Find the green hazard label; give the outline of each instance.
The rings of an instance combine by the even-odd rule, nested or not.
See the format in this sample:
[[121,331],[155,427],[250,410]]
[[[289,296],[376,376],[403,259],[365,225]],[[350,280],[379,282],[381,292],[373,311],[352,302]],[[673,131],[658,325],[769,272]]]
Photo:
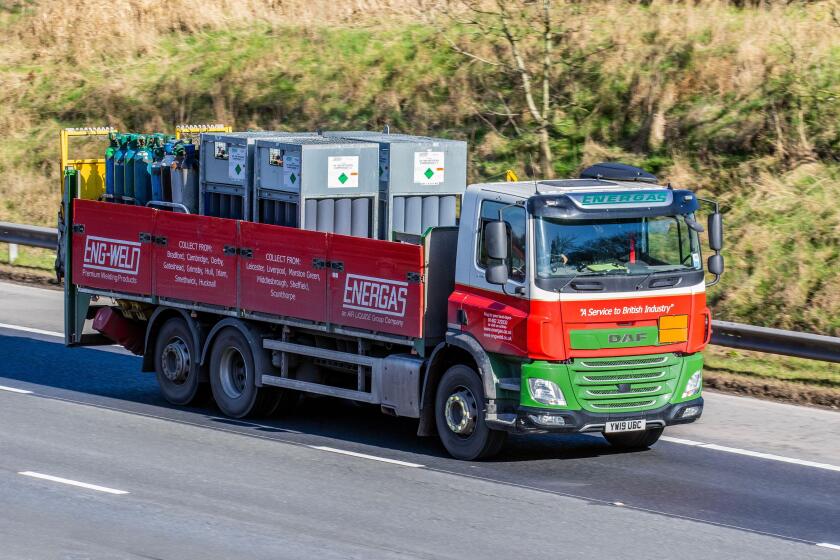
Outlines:
[[434,175],[434,171],[430,168],[427,168],[424,174],[427,179],[432,179],[430,178]]
[[345,184],[349,178],[345,173],[341,173],[338,177],[338,179],[341,184]]
[[290,179],[291,183],[295,183],[297,178],[295,174],[293,172],[290,176]]
[[242,170],[241,166],[237,164],[235,167],[236,175],[241,174],[241,170]]

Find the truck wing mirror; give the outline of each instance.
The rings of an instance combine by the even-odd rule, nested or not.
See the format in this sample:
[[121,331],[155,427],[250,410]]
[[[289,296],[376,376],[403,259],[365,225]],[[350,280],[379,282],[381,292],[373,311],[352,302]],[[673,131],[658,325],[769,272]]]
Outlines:
[[711,213],[708,218],[709,246],[713,251],[718,252],[722,249],[723,237],[723,231],[722,216],[719,212]]
[[485,227],[484,244],[487,255],[490,259],[497,260],[506,260],[508,257],[508,244],[507,227],[505,221],[489,221]]
[[505,285],[508,280],[508,267],[504,260],[497,260],[488,264],[486,271],[485,278],[488,283],[498,285]]
[[708,271],[718,277],[722,275],[724,271],[724,259],[722,255],[718,254],[713,254],[715,255],[710,256],[707,262],[708,267]]

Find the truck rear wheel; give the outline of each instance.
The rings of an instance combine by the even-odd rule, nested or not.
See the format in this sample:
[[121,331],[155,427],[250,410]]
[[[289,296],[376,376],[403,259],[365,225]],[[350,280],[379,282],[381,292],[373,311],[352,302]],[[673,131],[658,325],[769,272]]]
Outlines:
[[222,412],[229,417],[240,418],[253,414],[258,415],[269,414],[275,410],[279,402],[279,394],[256,386],[255,379],[257,374],[252,350],[245,336],[237,328],[229,327],[221,330],[214,340],[210,356],[210,383],[214,399]]
[[625,450],[635,450],[648,448],[657,442],[663,432],[663,428],[655,428],[636,432],[607,434],[603,434],[610,445],[618,449]]
[[438,433],[445,448],[453,457],[464,460],[472,460],[491,456],[497,454],[503,446],[507,433],[491,429],[486,425],[484,417],[484,392],[480,377],[473,369],[463,365],[457,365],[448,369],[444,374],[437,388],[435,404],[435,414]]
[[198,354],[191,331],[184,320],[180,318],[171,318],[164,323],[157,335],[155,343],[155,369],[157,378],[162,395],[169,402],[176,405],[188,405],[207,396],[206,385],[201,382],[201,367],[199,363]]

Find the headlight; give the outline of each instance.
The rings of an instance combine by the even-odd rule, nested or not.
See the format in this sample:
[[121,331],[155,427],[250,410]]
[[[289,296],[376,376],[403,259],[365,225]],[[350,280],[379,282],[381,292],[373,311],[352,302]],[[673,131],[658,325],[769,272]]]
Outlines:
[[682,395],[683,400],[684,399],[693,395],[697,394],[701,390],[702,386],[702,370],[698,370],[698,371],[691,375],[686,385],[686,387]]
[[560,388],[553,382],[548,380],[537,378],[528,378],[528,384],[531,396],[533,400],[542,404],[557,406],[566,406],[566,401]]

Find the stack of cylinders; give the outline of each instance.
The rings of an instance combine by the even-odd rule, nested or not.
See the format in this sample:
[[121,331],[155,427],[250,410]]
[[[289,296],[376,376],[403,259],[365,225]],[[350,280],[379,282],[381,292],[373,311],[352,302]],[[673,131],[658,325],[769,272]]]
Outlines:
[[447,226],[457,226],[456,213],[456,195],[427,195],[425,196],[410,196],[406,197],[398,196],[393,197],[391,204],[393,230],[420,235],[430,227]]
[[371,199],[367,197],[360,198],[316,199],[308,199],[305,203],[305,214],[304,221],[307,229],[317,231],[362,237],[370,237],[370,213]]

